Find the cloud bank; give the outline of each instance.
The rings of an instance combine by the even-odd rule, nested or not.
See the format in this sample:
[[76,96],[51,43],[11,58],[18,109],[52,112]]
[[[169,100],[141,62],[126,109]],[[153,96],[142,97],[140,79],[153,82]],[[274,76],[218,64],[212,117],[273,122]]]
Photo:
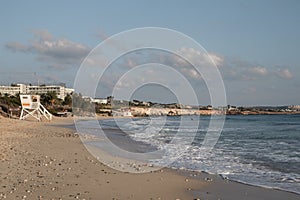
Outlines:
[[52,67],[56,69],[62,69],[67,67],[78,66],[81,62],[87,55],[90,51],[90,48],[88,46],[75,42],[69,40],[64,38],[55,38],[51,33],[46,30],[33,30],[34,37],[33,41],[29,42],[28,44],[24,44],[16,41],[10,42],[5,45],[6,48],[14,52],[18,52],[29,53],[33,54],[37,56],[37,60],[41,62],[46,63],[48,67]]

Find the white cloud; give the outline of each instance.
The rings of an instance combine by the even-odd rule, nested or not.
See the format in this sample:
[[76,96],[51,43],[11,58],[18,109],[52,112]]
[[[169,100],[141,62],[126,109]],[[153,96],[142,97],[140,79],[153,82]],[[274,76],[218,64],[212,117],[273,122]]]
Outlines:
[[[167,55],[163,53],[158,55],[154,56],[154,61],[155,59],[160,63],[172,67],[178,70],[184,75],[188,78],[190,78],[197,81],[202,79],[200,73],[194,68],[196,67],[200,69],[198,70],[202,70],[199,68],[208,68],[217,65],[217,67],[221,66],[223,63],[224,59],[220,56],[215,53],[207,53],[203,51],[199,51],[193,48],[188,48],[182,47],[175,52],[179,55],[177,55],[171,54]],[[195,64],[196,66],[192,66],[192,64]]]
[[280,70],[276,71],[276,75],[280,78],[285,79],[292,79],[293,78],[293,74],[287,69],[278,69]]
[[52,36],[47,30],[37,30],[33,31],[34,35],[35,35],[35,39],[27,45],[17,42],[11,42],[6,44],[6,48],[11,50],[15,52],[24,52],[29,53],[36,54],[38,60],[46,63],[50,66],[54,66],[63,68],[67,65],[79,65],[83,58],[90,52],[90,48],[85,45],[71,41],[67,39],[63,38],[57,39]]
[[263,76],[268,74],[268,70],[266,68],[258,66],[257,66],[250,68],[250,70],[249,71],[253,73],[258,75],[262,75]]
[[[183,47],[177,51],[178,54],[183,55],[184,59],[188,60],[187,61],[191,61],[197,65],[202,66],[202,67],[215,65],[220,66],[222,65],[224,60],[223,57],[220,56],[212,52],[208,53],[201,51],[199,51],[193,48],[187,48]],[[183,62],[186,63],[186,61],[180,58],[177,57],[177,60],[178,64],[183,64]]]
[[30,50],[35,52],[44,56],[56,58],[60,59],[61,58],[69,58],[80,59],[87,55],[89,51],[89,49],[85,46],[78,43],[73,42],[66,39],[60,39],[58,40],[51,41],[47,41],[41,40],[43,41],[37,41],[33,42],[30,46]]
[[210,59],[211,58],[214,63],[215,64],[219,67],[222,66],[223,62],[224,62],[224,58],[221,56],[211,52],[207,54],[209,55]]
[[197,80],[201,80],[202,78],[199,72],[198,73],[195,69],[191,68],[181,68],[181,72],[189,77],[194,79]]

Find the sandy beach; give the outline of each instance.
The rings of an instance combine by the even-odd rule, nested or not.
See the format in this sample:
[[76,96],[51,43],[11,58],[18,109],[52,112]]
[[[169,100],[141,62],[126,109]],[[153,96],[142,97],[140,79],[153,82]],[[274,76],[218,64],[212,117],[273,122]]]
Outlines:
[[300,195],[282,191],[246,185],[223,179],[216,175],[209,175],[205,173],[197,172],[190,172],[165,168],[160,170],[149,173],[138,174],[134,173],[125,173],[112,169],[101,163],[90,154],[82,143],[78,135],[74,134],[74,130],[53,125],[69,125],[73,123],[73,118],[55,118],[50,122],[21,121],[1,117],[0,120],[0,199],[120,199],[200,199],[215,200],[219,199],[238,200],[243,199],[247,200],[258,199],[270,200],[283,199],[295,200],[300,199]]

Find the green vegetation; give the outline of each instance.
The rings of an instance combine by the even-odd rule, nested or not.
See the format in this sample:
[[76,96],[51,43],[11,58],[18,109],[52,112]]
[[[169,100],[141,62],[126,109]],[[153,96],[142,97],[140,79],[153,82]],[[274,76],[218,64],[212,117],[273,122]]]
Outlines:
[[6,117],[9,117],[11,115],[15,115],[19,114],[19,112],[21,104],[19,94],[11,96],[7,95],[9,94],[3,94],[5,95],[0,95],[0,115],[2,115]]
[[[52,114],[56,115],[59,112],[66,111],[71,112],[72,110],[72,99],[71,95],[67,95],[64,100],[57,98],[57,94],[54,92],[47,92],[49,93],[39,95],[41,96],[41,104],[45,106],[47,110],[49,110]],[[3,94],[4,95],[0,95],[0,114],[7,117],[8,116],[12,115],[16,117],[20,115],[21,109],[21,105],[20,96],[19,94],[15,95]]]
[[[48,93],[40,95],[40,100],[42,105],[44,105],[47,110],[54,115],[58,115],[59,112],[72,112],[76,115],[92,115],[96,112],[100,114],[109,115],[111,114],[111,104],[100,104],[91,102],[91,98],[85,98],[80,94],[67,95],[63,100],[58,98],[56,92],[48,92]],[[0,114],[6,117],[12,115],[17,118],[20,115],[21,109],[20,95],[18,94],[16,95],[0,94]],[[114,99],[110,96],[110,100]]]
[[72,104],[72,96],[70,94],[66,94],[68,95],[64,98],[63,105],[68,106],[70,106],[71,108]]

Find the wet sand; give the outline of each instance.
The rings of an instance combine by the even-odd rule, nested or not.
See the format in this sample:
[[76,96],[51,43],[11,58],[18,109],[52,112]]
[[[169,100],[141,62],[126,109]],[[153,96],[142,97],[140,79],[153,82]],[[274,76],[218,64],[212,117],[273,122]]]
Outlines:
[[[237,199],[286,199],[293,200],[300,199],[300,195],[281,191],[251,186],[222,179],[218,176],[197,172],[188,172],[179,170],[165,169],[152,172],[139,174],[135,173],[126,173],[115,170],[101,163],[90,154],[72,129],[65,128],[58,126],[49,126],[58,124],[64,125],[73,123],[73,119],[60,118],[56,118],[51,122],[22,121],[2,118],[0,118],[0,199],[120,199],[210,199],[228,199],[232,200]],[[115,157],[114,163],[121,162],[122,159]]]

